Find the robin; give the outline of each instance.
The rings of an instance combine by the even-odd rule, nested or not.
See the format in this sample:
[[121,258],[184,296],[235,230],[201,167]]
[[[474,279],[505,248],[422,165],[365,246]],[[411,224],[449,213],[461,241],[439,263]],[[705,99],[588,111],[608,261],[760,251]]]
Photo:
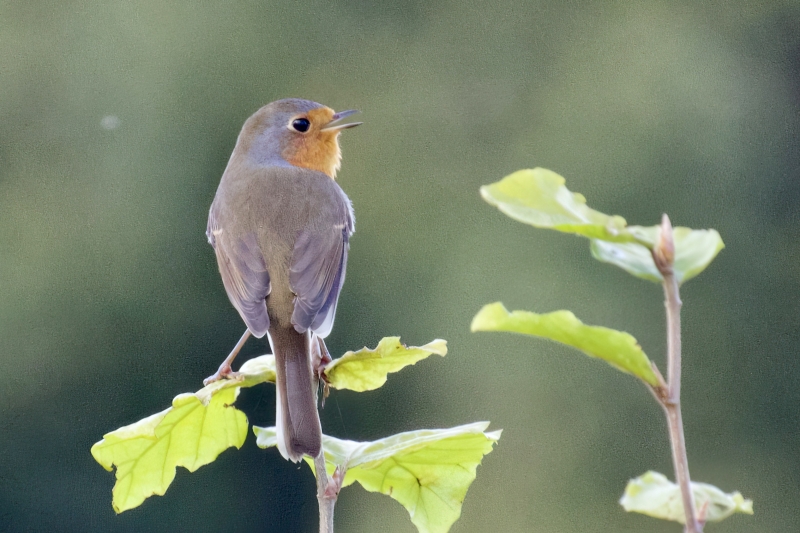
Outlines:
[[316,458],[321,449],[321,430],[316,401],[319,360],[329,360],[323,339],[330,333],[334,320],[338,297],[344,282],[350,237],[354,230],[354,218],[351,202],[334,179],[342,161],[338,138],[341,131],[362,123],[340,123],[356,110],[337,112],[318,103],[300,99],[283,99],[262,107],[245,122],[211,205],[206,235],[215,251],[219,269],[227,295],[247,326],[245,333],[215,374],[205,380],[206,384],[236,374],[231,372],[231,363],[250,334],[260,338],[267,335],[276,363],[276,422],[279,450],[284,457],[297,463],[305,454]]

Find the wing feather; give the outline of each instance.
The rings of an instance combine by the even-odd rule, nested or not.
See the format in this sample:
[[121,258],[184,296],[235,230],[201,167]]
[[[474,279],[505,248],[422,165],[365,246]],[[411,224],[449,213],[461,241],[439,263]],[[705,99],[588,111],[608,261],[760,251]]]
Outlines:
[[314,231],[309,229],[304,230],[295,241],[290,269],[290,284],[296,296],[292,320],[296,330],[302,333],[309,329],[322,338],[326,337],[332,329],[338,298],[345,278],[349,241],[354,225],[352,209],[346,197],[342,193],[340,209],[323,229]]
[[213,205],[209,215],[207,237],[215,251],[220,272],[227,295],[253,335],[260,338],[268,331],[269,323],[265,299],[271,291],[270,280],[265,261],[254,233],[250,233],[241,238],[233,238],[225,232],[219,225]]

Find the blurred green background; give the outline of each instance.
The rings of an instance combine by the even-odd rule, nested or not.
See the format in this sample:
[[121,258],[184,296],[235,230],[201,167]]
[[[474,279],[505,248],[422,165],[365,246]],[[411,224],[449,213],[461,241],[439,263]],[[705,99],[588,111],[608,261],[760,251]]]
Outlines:
[[[309,472],[256,447],[253,439],[191,475],[181,468],[169,492],[117,517],[110,505],[113,476],[94,462],[88,450],[104,433],[165,408],[176,394],[197,389],[243,332],[243,324],[225,295],[205,232],[207,211],[241,125],[261,105],[282,97],[307,97],[337,109],[360,108],[365,126],[343,133],[344,164],[338,180],[354,203],[358,223],[336,324],[328,344],[335,356],[394,334],[410,345],[445,337],[451,352],[394,375],[378,392],[334,392],[322,415],[325,432],[349,439],[373,439],[401,431],[487,420],[505,433],[479,470],[453,532],[679,532],[679,526],[623,512],[617,502],[628,479],[653,468],[673,477],[662,412],[637,380],[559,345],[521,336],[468,333],[470,319],[484,303],[501,300],[511,309],[572,310],[584,321],[630,331],[662,369],[665,347],[661,288],[591,259],[586,241],[515,223],[480,200],[477,188],[521,168],[544,166],[561,174],[599,210],[623,215],[633,224],[654,225],[666,211],[676,225],[717,228],[728,246],[707,271],[684,287],[684,415],[692,476],[754,499],[755,517],[736,516],[707,531],[800,531],[800,362],[797,357],[800,292],[800,151],[800,5],[796,2],[574,2],[507,0],[457,2],[322,0],[303,2],[67,1],[0,3],[0,531],[315,531],[314,482]],[[343,491],[337,509],[338,530],[350,532],[413,532],[406,513],[394,500],[354,487]],[[242,392],[239,403],[256,425],[274,423],[274,391],[267,386]],[[264,342],[250,341],[246,356],[266,352]]]

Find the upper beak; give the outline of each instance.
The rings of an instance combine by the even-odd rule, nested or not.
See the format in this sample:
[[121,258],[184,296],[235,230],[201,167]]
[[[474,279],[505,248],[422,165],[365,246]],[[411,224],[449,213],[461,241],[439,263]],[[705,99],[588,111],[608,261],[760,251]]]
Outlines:
[[334,114],[330,122],[325,125],[320,131],[339,131],[357,126],[362,124],[362,122],[358,122],[341,124],[334,124],[341,120],[358,112],[358,110],[346,110]]

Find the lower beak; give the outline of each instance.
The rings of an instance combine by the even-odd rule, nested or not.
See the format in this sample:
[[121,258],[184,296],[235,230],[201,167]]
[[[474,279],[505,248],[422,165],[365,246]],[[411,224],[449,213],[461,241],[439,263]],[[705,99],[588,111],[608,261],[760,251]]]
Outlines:
[[357,126],[362,124],[362,122],[358,122],[341,124],[335,124],[339,121],[358,112],[358,110],[349,110],[343,111],[334,114],[330,122],[325,125],[320,131],[339,131]]

